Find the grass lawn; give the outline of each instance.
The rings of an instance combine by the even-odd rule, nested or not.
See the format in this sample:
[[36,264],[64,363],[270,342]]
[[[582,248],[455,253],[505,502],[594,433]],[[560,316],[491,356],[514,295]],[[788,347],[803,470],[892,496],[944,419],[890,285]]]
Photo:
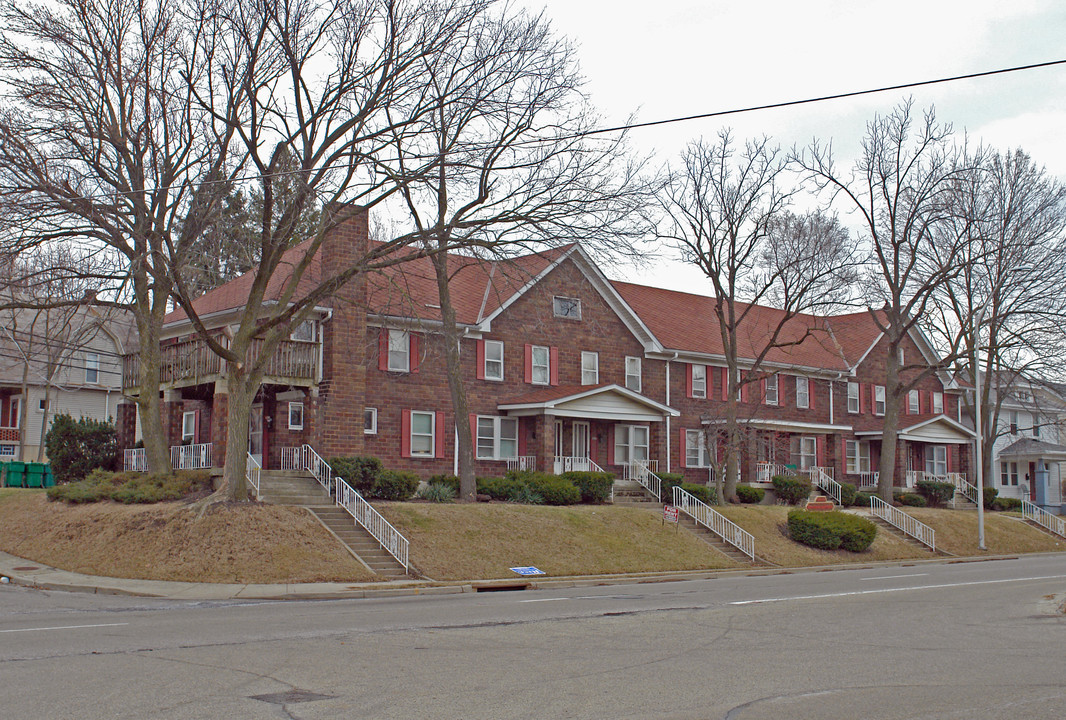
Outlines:
[[376,576],[353,558],[311,515],[302,509],[266,505],[216,506],[199,518],[180,503],[161,503],[150,505],[123,505],[110,502],[76,505],[48,501],[42,490],[4,489],[0,494],[0,550],[58,568],[100,576],[198,582],[263,583],[332,581],[351,582],[376,580]]
[[626,507],[600,506],[554,507],[493,503],[471,505],[395,502],[375,505],[411,541],[411,562],[426,575],[437,580],[451,580],[516,577],[509,567],[533,565],[551,576],[731,568],[738,566],[692,534],[670,524],[663,526],[660,511]]

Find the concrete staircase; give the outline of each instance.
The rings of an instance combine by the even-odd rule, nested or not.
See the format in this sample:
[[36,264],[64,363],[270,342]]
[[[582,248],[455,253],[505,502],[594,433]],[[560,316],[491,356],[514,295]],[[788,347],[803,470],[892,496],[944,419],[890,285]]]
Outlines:
[[730,559],[742,565],[753,565],[757,567],[765,567],[770,564],[756,557],[754,564],[748,556],[732,545],[724,541],[720,537],[703,526],[698,524],[690,517],[680,512],[679,517],[680,526],[693,533],[703,541]]
[[327,492],[315,478],[305,471],[287,470],[263,470],[260,479],[260,491],[263,502],[280,505],[305,507],[361,562],[374,573],[386,579],[403,579],[407,577],[403,567],[363,528],[356,523],[354,519],[344,508],[335,504]]
[[655,508],[661,504],[638,483],[631,480],[615,480],[613,488],[614,497],[613,504],[617,506],[642,506]]
[[872,514],[868,513],[862,516],[872,521],[878,526],[879,531],[886,532],[901,540],[911,547],[923,550],[938,555],[947,555],[949,554],[939,549],[934,551],[927,545],[921,542],[884,520]]

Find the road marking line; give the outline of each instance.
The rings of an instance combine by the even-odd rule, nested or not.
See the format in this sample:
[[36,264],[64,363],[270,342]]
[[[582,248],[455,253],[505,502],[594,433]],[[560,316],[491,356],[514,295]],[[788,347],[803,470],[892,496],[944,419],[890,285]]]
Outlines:
[[826,594],[769,598],[741,601],[734,601],[726,604],[735,606],[779,602],[794,600],[819,599],[907,591],[912,591],[930,589],[938,589],[979,585],[1057,579],[1065,579],[1066,575],[1053,575],[1049,576],[1041,576],[955,583],[920,586],[878,589],[874,590],[852,591]]
[[911,577],[926,576],[930,573],[915,573],[911,574],[907,574],[888,576],[883,576],[864,578],[860,578],[860,580],[876,580],[893,579]]
[[544,598],[521,600],[517,602],[522,603],[528,603],[545,602],[556,601],[569,600],[572,598],[562,597],[554,597],[552,598]]
[[122,626],[128,625],[130,623],[111,623],[109,624],[97,624],[47,627],[27,628],[0,630],[0,633],[12,633],[19,632],[42,631],[73,629]]

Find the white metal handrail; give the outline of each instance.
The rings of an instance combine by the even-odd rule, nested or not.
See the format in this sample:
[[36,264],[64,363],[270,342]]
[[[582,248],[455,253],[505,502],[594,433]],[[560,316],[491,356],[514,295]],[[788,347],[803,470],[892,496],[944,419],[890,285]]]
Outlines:
[[525,455],[507,459],[507,470],[531,471],[536,469],[536,455]]
[[212,444],[207,442],[202,444],[175,446],[171,446],[171,463],[173,469],[199,469],[212,467]]
[[841,503],[842,489],[840,484],[833,479],[832,474],[833,468],[825,468],[816,466],[808,469],[813,484],[817,487],[823,490],[832,496],[839,505]]
[[134,448],[130,449],[125,449],[123,453],[123,470],[134,472],[148,472],[148,467],[144,448]]
[[256,500],[261,500],[261,464],[248,452],[246,467],[246,480],[251,487],[255,490]]
[[658,472],[658,460],[640,460],[634,459],[623,465],[623,480],[639,480],[639,476],[647,472]]
[[879,471],[864,471],[858,473],[859,477],[859,488],[872,487],[876,487],[879,482]]
[[554,456],[554,466],[558,474],[575,471],[580,472],[603,472],[602,468],[588,457],[574,456]]
[[1049,513],[1026,499],[1022,499],[1022,513],[1025,518],[1043,527],[1049,531],[1063,537],[1066,537],[1066,521],[1062,518]]
[[754,540],[753,536],[679,486],[673,486],[673,504],[686,514],[693,518],[695,522],[702,525],[745,554],[755,562]]
[[308,443],[299,447],[282,448],[281,459],[281,466],[283,470],[305,470],[311,473],[332,496],[333,492],[333,472],[331,467]]
[[871,513],[880,518],[929,547],[935,553],[935,530],[895,507],[883,501],[880,497],[871,496]]
[[336,502],[351,514],[355,521],[369,532],[379,543],[390,554],[408,571],[409,541],[353,488],[339,476],[336,480]]
[[[952,483],[956,489],[956,494],[961,494],[976,505],[978,501],[979,492],[976,486],[967,482],[965,474],[961,473],[948,473],[946,477],[946,481]],[[955,498],[953,494],[952,503]]]
[[643,487],[657,499],[655,500],[661,500],[661,493],[662,479],[656,474],[657,466],[657,460],[655,469],[654,471],[646,461],[632,461],[626,468],[630,470],[628,479],[635,481]]

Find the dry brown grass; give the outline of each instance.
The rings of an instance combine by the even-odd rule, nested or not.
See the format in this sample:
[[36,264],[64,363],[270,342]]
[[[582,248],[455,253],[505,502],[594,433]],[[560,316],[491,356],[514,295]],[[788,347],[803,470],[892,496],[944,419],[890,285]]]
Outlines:
[[448,580],[515,577],[509,567],[533,565],[552,576],[731,568],[738,566],[692,534],[669,524],[664,527],[659,514],[645,509],[604,506],[541,507],[498,503],[467,505],[449,504],[381,503],[379,510],[411,540],[411,561],[421,572],[436,580]]
[[1060,539],[1027,523],[1019,513],[985,512],[985,536],[987,552],[978,551],[977,540],[977,510],[939,510],[927,508],[903,508],[906,513],[934,528],[937,548],[954,555],[969,556],[984,554],[1008,554],[1062,551],[1066,550],[1066,539]]
[[379,579],[358,562],[314,519],[303,509],[264,505],[217,506],[199,518],[179,503],[131,506],[107,502],[76,506],[47,501],[42,491],[17,490],[0,492],[0,550],[58,568],[100,576],[177,581],[247,583],[278,583],[327,581],[354,582]]

